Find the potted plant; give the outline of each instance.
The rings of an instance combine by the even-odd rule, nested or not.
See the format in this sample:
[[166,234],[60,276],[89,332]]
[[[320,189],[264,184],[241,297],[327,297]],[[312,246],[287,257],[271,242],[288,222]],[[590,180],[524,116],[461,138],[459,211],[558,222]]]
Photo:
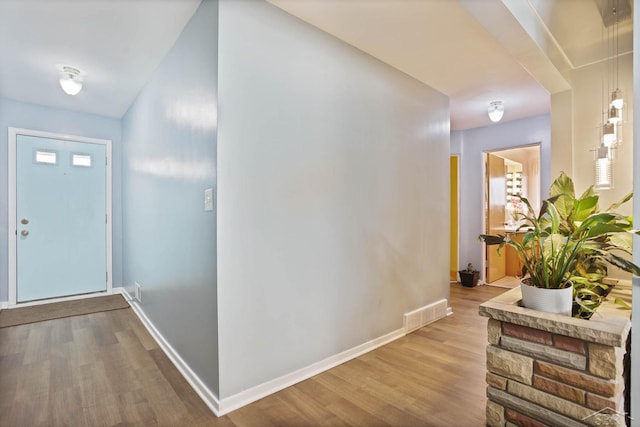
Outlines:
[[468,263],[466,270],[460,270],[459,272],[461,284],[466,287],[472,287],[476,286],[479,279],[479,271],[474,269],[472,263]]
[[[598,203],[599,197],[592,186],[576,199],[572,180],[563,172],[551,185],[549,198],[543,201],[539,212],[536,216],[527,198],[520,197],[526,208],[519,219],[523,222],[518,231],[525,230],[521,243],[510,240],[508,235],[479,235],[480,239],[489,245],[512,246],[523,263],[521,286],[524,307],[559,313],[571,313],[574,300],[585,318],[584,312],[592,312],[603,299],[596,290],[607,286],[604,282],[608,265],[613,265],[625,271],[640,275],[640,268],[625,258],[623,254],[631,254],[631,233],[639,233],[632,229],[632,218],[614,212],[621,205],[632,198],[629,194],[603,212],[599,211]],[[559,302],[553,302],[556,296],[563,299]]]

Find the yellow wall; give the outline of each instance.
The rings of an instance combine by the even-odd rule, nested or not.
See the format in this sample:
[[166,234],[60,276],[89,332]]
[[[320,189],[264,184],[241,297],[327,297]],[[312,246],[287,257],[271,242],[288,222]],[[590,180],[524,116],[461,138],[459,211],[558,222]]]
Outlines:
[[458,170],[459,156],[450,156],[450,237],[451,242],[450,247],[450,281],[457,281],[458,261]]

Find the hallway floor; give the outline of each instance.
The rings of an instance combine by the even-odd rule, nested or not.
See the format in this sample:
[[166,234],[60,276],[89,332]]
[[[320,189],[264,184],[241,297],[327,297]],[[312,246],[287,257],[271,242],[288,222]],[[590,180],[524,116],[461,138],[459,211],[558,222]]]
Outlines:
[[505,276],[493,282],[486,284],[489,286],[502,287],[500,288],[512,289],[520,286],[520,278],[513,276]]
[[215,417],[186,382],[150,336],[130,308],[53,320],[0,329],[0,426],[237,426],[385,425],[408,426],[483,426],[485,422],[485,369],[486,319],[478,315],[478,305],[505,290],[488,286],[464,288],[459,284],[451,284],[451,302],[454,314],[380,348],[219,418]]

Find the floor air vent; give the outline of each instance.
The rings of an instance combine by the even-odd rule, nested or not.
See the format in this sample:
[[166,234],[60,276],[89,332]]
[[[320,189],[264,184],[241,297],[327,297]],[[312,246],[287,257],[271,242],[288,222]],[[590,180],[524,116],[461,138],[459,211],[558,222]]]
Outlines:
[[408,313],[404,313],[404,329],[406,333],[408,333],[444,317],[447,315],[447,300],[443,299]]

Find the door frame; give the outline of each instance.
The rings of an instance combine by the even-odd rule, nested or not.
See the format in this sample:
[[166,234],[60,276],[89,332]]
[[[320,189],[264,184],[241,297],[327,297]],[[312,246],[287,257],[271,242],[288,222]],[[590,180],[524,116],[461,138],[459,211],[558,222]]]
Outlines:
[[106,154],[106,186],[105,190],[106,202],[106,259],[107,280],[106,294],[112,293],[112,171],[111,155],[112,151],[112,141],[110,140],[32,130],[19,128],[9,127],[8,132],[8,265],[9,280],[8,285],[8,306],[25,306],[60,301],[86,298],[86,295],[80,295],[55,298],[17,304],[17,211],[17,193],[16,166],[17,136],[20,135],[84,143],[104,145]]

